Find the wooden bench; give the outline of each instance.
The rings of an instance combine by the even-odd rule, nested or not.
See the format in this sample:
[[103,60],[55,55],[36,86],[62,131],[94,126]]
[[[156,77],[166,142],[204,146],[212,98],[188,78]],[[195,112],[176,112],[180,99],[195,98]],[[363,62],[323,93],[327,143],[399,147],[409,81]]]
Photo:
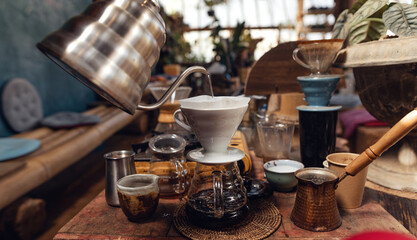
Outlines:
[[[45,203],[40,199],[31,199],[22,201],[28,193],[50,180],[61,172],[80,160],[99,146],[107,139],[123,128],[133,122],[147,116],[141,111],[137,111],[135,115],[130,115],[114,107],[102,105],[99,105],[85,112],[87,114],[93,114],[99,116],[101,120],[98,124],[77,127],[66,129],[53,129],[46,127],[42,127],[12,136],[16,138],[27,138],[40,140],[41,145],[36,151],[24,156],[6,161],[0,163],[0,233],[4,227],[5,219],[16,218],[14,221],[27,221],[27,219],[18,219],[18,216],[24,214],[39,217],[43,215]],[[32,222],[28,225],[37,225]],[[36,226],[41,229],[44,226]],[[33,212],[28,214],[25,211]],[[15,222],[14,225],[21,225]],[[10,216],[12,211],[14,216]],[[41,223],[43,219],[38,219]],[[11,211],[8,209],[15,209]]]

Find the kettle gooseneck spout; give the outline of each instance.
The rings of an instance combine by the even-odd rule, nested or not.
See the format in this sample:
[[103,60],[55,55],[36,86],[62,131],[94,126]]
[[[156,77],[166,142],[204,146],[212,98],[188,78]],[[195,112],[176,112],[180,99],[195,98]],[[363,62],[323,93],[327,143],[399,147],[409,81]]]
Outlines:
[[183,71],[175,81],[164,94],[157,102],[150,105],[140,105],[140,103],[137,107],[138,110],[152,110],[158,108],[163,104],[165,103],[168,98],[180,85],[189,75],[193,73],[198,72],[205,74],[208,78],[210,77],[208,72],[204,67],[198,66],[192,66]]

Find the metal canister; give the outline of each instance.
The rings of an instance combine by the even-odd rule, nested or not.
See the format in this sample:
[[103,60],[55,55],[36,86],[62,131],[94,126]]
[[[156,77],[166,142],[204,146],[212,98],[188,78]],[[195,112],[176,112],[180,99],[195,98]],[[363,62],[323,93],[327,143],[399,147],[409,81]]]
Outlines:
[[119,151],[115,151],[107,153],[103,156],[106,160],[105,179],[106,177],[105,186],[105,194],[106,202],[111,206],[120,206],[119,199],[118,199],[116,182],[121,178],[128,175],[135,174],[136,172],[134,162],[134,157],[135,153],[133,151],[125,150],[121,150]]

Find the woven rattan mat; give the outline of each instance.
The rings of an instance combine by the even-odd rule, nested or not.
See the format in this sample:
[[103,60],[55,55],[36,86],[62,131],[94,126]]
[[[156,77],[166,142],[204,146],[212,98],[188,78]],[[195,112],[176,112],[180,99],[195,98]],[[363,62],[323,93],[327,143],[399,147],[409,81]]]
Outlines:
[[273,202],[261,199],[251,202],[248,216],[241,222],[231,227],[213,230],[214,229],[208,229],[196,226],[189,222],[189,220],[185,212],[185,204],[182,204],[177,207],[174,213],[174,225],[179,232],[190,239],[197,239],[201,240],[210,239],[225,239],[229,240],[240,239],[263,239],[270,235],[277,230],[281,223],[282,218],[278,209]]

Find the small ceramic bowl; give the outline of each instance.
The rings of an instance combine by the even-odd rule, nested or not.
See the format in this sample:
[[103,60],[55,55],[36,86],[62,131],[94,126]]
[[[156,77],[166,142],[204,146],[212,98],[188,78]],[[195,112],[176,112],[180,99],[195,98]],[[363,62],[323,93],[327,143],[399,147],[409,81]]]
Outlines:
[[273,160],[265,163],[264,168],[265,174],[268,181],[273,187],[276,190],[282,192],[288,192],[293,190],[296,186],[298,181],[295,177],[294,172],[305,167],[303,164],[297,161],[293,160]]

